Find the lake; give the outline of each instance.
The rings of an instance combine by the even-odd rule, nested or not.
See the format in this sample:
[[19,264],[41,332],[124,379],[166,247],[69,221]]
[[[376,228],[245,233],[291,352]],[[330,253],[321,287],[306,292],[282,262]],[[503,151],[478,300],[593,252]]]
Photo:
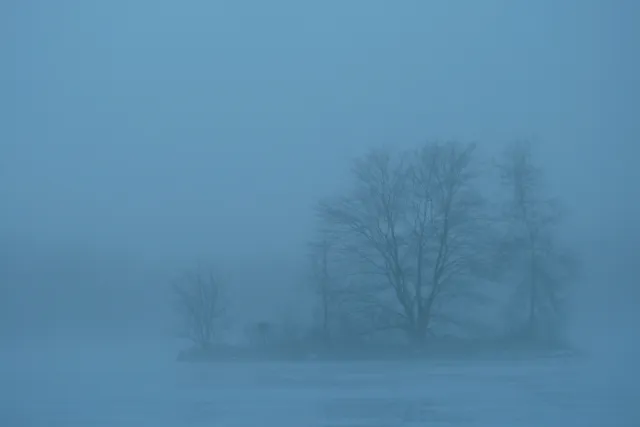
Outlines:
[[300,427],[311,426],[393,427],[398,426],[524,426],[633,426],[630,396],[614,384],[602,367],[596,372],[594,364],[586,360],[556,359],[535,359],[525,361],[331,362],[266,362],[180,363],[175,361],[176,350],[173,345],[160,343],[112,342],[96,344],[81,340],[21,343],[2,350],[0,426],[86,427],[97,426],[125,427],[248,426]]

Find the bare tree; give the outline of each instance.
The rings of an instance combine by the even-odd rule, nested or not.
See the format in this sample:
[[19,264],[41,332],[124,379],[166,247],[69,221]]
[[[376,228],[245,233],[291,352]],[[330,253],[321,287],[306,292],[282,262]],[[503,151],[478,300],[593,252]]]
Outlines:
[[357,324],[362,323],[363,314],[370,314],[371,306],[367,300],[366,295],[350,283],[354,277],[353,272],[346,268],[351,260],[347,257],[343,257],[343,252],[340,240],[334,235],[323,233],[319,239],[310,243],[310,257],[312,269],[312,280],[313,290],[317,299],[319,311],[319,326],[316,337],[321,339],[325,345],[335,344],[339,341],[351,340],[361,337],[364,328],[360,328],[360,334],[352,328]]
[[[472,159],[475,146],[453,143],[429,144],[419,150],[394,156],[390,151],[375,150],[356,162],[353,170],[355,185],[349,195],[320,203],[318,210],[327,230],[331,230],[338,237],[343,255],[351,257],[359,273],[367,277],[369,307],[374,309],[377,328],[401,328],[416,342],[422,342],[430,329],[432,321],[442,312],[446,296],[451,296],[455,288],[479,265],[481,218],[482,198],[473,186]],[[388,289],[394,297],[396,308],[389,304]]]
[[336,295],[329,273],[329,258],[331,247],[329,240],[325,238],[318,242],[311,243],[311,259],[313,270],[313,277],[314,287],[320,303],[321,315],[321,332],[326,345],[331,341],[331,319],[333,312],[332,306],[335,301]]
[[509,228],[509,237],[507,241],[511,261],[516,267],[525,266],[522,284],[515,292],[517,307],[524,303],[526,307],[525,331],[532,336],[553,332],[562,311],[563,295],[566,289],[566,283],[573,261],[567,252],[561,251],[556,241],[554,232],[559,224],[561,210],[557,202],[543,193],[542,172],[534,163],[532,146],[529,141],[516,141],[508,146],[504,153],[502,162],[499,166],[502,182],[509,194],[506,212]]
[[222,286],[211,270],[205,270],[200,267],[196,269],[185,273],[173,282],[172,287],[179,315],[182,322],[182,334],[189,339],[200,349],[209,349],[213,343],[219,320],[223,314],[222,295]]

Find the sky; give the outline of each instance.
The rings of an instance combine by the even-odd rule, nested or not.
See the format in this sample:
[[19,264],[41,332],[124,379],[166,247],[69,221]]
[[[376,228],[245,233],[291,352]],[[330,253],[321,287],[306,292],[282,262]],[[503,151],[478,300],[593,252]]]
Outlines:
[[632,183],[639,177],[634,165],[639,153],[638,59],[633,44],[638,32],[634,25],[639,7],[633,0],[563,2],[500,0],[447,2],[362,0],[310,2],[287,0],[259,1],[25,1],[9,0],[0,5],[0,93],[0,232],[4,253],[25,253],[24,257],[93,253],[134,259],[157,268],[180,268],[200,258],[243,269],[272,272],[298,258],[314,230],[313,204],[345,186],[350,161],[373,145],[410,146],[432,138],[476,141],[490,152],[512,139],[535,139],[553,191],[564,199],[573,214],[567,232],[585,243],[624,238],[635,245],[638,229],[634,220],[640,213]]

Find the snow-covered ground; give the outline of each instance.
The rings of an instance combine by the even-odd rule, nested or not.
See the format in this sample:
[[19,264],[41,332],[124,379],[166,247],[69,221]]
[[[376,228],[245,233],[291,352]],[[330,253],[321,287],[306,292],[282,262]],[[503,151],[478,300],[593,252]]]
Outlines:
[[500,426],[509,427],[532,426],[622,427],[635,425],[628,396],[602,375],[592,375],[595,365],[585,361],[547,360],[508,362],[458,362],[278,363],[241,363],[191,364],[174,362],[175,350],[165,346],[143,346],[133,343],[92,345],[51,342],[47,345],[23,345],[2,349],[0,375],[0,426],[87,427],[98,426],[113,427],[252,426],[302,427],[309,426]]

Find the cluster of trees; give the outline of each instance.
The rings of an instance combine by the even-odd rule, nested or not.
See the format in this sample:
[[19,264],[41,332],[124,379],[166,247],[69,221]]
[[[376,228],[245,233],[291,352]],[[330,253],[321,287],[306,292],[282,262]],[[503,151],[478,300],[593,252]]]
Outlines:
[[[502,332],[537,339],[557,339],[562,328],[572,263],[566,251],[560,249],[557,231],[561,220],[559,204],[545,194],[542,171],[534,161],[532,145],[526,141],[509,144],[498,162],[488,162],[475,144],[448,142],[427,144],[412,150],[374,149],[354,162],[350,184],[343,193],[323,200],[317,205],[318,237],[309,247],[318,310],[316,334],[327,345],[379,336],[400,336],[420,345],[431,337],[449,334],[478,334],[481,319],[490,311],[502,314]],[[208,347],[213,340],[213,326],[220,316],[219,284],[213,276],[191,275],[175,287],[188,336],[200,347]]]

